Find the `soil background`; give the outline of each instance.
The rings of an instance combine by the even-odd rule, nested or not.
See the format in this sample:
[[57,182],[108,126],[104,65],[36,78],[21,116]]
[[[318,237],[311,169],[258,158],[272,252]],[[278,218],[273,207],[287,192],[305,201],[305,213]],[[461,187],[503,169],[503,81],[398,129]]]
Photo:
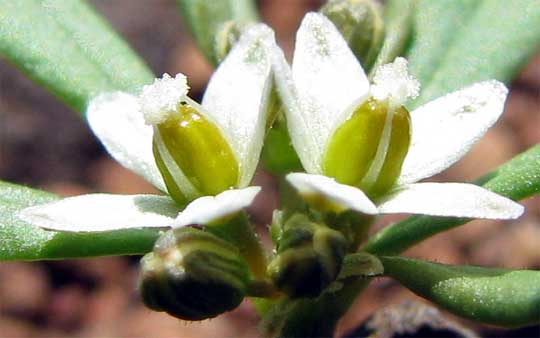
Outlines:
[[[250,303],[246,301],[236,310],[214,319],[196,323],[182,322],[167,315],[150,311],[141,304],[136,291],[136,280],[139,257],[109,257],[94,259],[27,263],[23,262],[0,263],[0,337],[257,337],[256,316]],[[153,188],[140,178],[119,166],[106,154],[80,117],[33,83],[4,61],[0,59],[0,179],[39,188],[65,196],[94,192],[125,193],[154,192]],[[184,72],[188,77],[194,98],[200,96],[212,70],[190,40],[173,0],[93,0],[92,2],[151,67],[155,74]],[[509,222],[475,221],[462,227],[437,236],[408,251],[407,255],[447,263],[472,264],[513,268],[540,268],[540,198],[524,200],[528,212],[518,220]],[[434,179],[448,181],[469,181],[493,169],[531,146],[540,142],[540,55],[532,59],[512,85],[505,112],[500,120],[462,161]],[[423,301],[391,280],[382,279],[374,283],[340,323],[339,334],[350,332],[368,318],[376,309],[408,300]],[[320,7],[320,1],[296,0],[268,0],[259,2],[263,19],[276,29],[279,42],[291,56],[295,32],[304,13]],[[253,218],[263,233],[277,204],[274,179],[260,170],[255,180],[267,191],[252,209]],[[506,331],[458,320],[463,325],[489,337],[540,337],[539,327],[516,331]],[[395,221],[397,217],[385,217],[379,226]]]

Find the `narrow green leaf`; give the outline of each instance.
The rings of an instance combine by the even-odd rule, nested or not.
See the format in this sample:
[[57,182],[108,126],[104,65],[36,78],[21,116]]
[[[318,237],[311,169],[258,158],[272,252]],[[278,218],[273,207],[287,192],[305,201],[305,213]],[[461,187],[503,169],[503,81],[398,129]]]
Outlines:
[[83,112],[89,100],[101,92],[120,90],[131,91],[152,80],[153,75],[139,58],[94,9],[83,0],[72,0],[68,1],[58,0],[5,0],[0,2],[0,55],[12,63],[28,76],[43,86],[76,111]]
[[24,208],[49,202],[59,199],[59,197],[49,193],[0,181],[0,260],[40,260],[90,257],[112,255],[128,255],[143,254],[151,250],[153,245],[159,234],[158,230],[142,229],[135,229],[105,232],[101,233],[75,233],[48,231],[27,224],[18,218],[17,214]]
[[[517,0],[513,1],[487,0],[480,1],[472,0],[462,2],[449,0],[447,6],[440,1],[427,1],[432,8],[440,5],[444,12],[438,16],[434,16],[425,23],[426,30],[423,40],[432,41],[424,46],[413,44],[409,56],[413,73],[420,71],[421,80],[425,81],[425,77],[430,77],[429,82],[421,82],[424,87],[419,97],[413,104],[417,106],[430,100],[473,83],[489,79],[495,79],[507,83],[511,81],[540,45],[540,2],[535,0]],[[436,69],[429,66],[439,60]],[[445,21],[446,25],[438,25],[437,20]],[[449,23],[447,14],[454,18]],[[461,9],[457,8],[460,3],[465,6]],[[421,13],[422,7],[418,7],[417,13]],[[472,5],[467,3],[473,1]]]
[[416,7],[413,21],[414,31],[407,54],[410,70],[423,86],[427,86],[433,75],[441,63],[453,41],[459,36],[458,32],[463,26],[474,12],[476,8],[481,2],[481,0],[440,0],[436,1],[428,0],[418,0]]
[[475,321],[508,327],[516,327],[532,325],[540,323],[540,271],[496,269],[468,266],[452,266],[398,257],[381,257],[384,266],[385,274],[397,280],[402,284],[417,294],[430,300],[455,314]]
[[222,44],[216,44],[216,36],[221,37],[225,37],[219,32],[224,28],[224,24],[233,22],[240,26],[248,23],[257,21],[258,17],[255,4],[253,0],[222,0],[218,1],[198,0],[177,0],[182,15],[196,42],[200,49],[208,60],[214,65],[218,63],[218,57],[216,54],[216,47]]
[[[467,223],[471,219],[424,216],[413,216],[401,221],[390,225],[380,231],[370,238],[363,250],[378,255],[395,255],[424,240],[439,233]],[[479,179],[476,183],[494,192],[514,200],[519,200],[540,192],[540,144],[517,156],[491,173]]]

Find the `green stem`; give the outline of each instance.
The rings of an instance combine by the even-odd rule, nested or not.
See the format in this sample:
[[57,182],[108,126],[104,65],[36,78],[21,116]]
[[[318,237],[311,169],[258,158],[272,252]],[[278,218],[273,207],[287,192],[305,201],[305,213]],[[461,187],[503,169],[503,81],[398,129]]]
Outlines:
[[[348,282],[337,292],[331,292],[325,293],[316,299],[304,299],[296,301],[285,301],[292,306],[288,309],[285,317],[279,328],[268,326],[266,327],[278,331],[277,337],[332,337],[338,321],[368,284],[369,279],[359,279],[352,279]],[[269,336],[273,336],[277,333],[263,329],[263,333]]]

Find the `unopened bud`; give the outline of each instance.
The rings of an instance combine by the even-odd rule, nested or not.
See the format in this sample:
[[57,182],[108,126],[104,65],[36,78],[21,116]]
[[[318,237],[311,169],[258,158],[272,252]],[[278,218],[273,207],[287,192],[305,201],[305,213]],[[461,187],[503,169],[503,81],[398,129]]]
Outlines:
[[381,47],[384,36],[383,20],[380,5],[377,1],[371,0],[330,0],[321,8],[321,12],[326,16],[334,23],[348,43],[353,52],[362,64],[365,69],[369,69],[373,63]]
[[239,38],[245,25],[239,23],[235,21],[228,21],[223,23],[217,32],[215,38],[214,49],[214,53],[217,59],[217,62],[220,63],[227,55]]
[[158,239],[153,251],[144,256],[141,262],[141,272],[139,286],[144,303],[153,310],[166,312],[175,317],[186,320],[201,320],[214,317],[237,307],[242,301],[246,293],[249,280],[248,267],[236,248],[227,242],[211,234],[195,228],[183,228],[168,232]]
[[400,174],[402,165],[409,147],[411,135],[411,123],[409,113],[402,105],[393,109],[389,106],[388,101],[378,101],[374,99],[369,99],[355,110],[351,117],[335,131],[327,147],[324,160],[324,171],[325,175],[332,177],[341,183],[359,187],[370,197],[375,198],[387,192],[395,183]]
[[347,242],[341,233],[322,224],[318,224],[309,220],[306,216],[298,214],[291,217],[286,223],[277,244],[277,253],[268,267],[269,274],[277,287],[292,298],[315,297],[319,296],[323,290],[335,280],[340,270],[347,246]]

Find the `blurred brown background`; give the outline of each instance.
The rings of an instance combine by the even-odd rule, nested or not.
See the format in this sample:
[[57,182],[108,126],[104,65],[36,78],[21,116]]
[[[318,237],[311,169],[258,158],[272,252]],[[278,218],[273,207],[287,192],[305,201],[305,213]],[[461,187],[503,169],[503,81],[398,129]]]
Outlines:
[[[247,301],[237,310],[212,320],[196,323],[181,322],[167,315],[149,311],[142,306],[135,291],[138,257],[107,258],[50,262],[16,263],[0,263],[0,337],[173,337],[256,337],[256,315]],[[121,167],[108,157],[80,118],[5,62],[0,59],[0,179],[36,187],[66,196],[92,192],[129,193],[151,192],[152,188],[144,181]],[[188,76],[194,97],[200,95],[212,70],[195,48],[182,23],[173,0],[92,0],[97,8],[129,42],[157,74],[183,72]],[[443,262],[519,268],[540,268],[540,198],[526,200],[527,214],[514,222],[475,221],[463,227],[435,237],[409,251],[409,255]],[[540,56],[535,56],[513,84],[504,116],[462,161],[435,179],[455,181],[467,181],[486,173],[532,145],[540,142]],[[304,13],[319,6],[322,1],[294,0],[268,0],[259,2],[263,19],[276,29],[278,38],[290,55],[296,29]],[[358,325],[378,307],[417,297],[389,280],[381,279],[375,283],[342,321],[339,332],[343,333]],[[272,178],[260,172],[256,182],[266,186],[266,194],[253,209],[254,218],[263,232],[270,218],[271,207],[276,205]],[[497,332],[489,335],[502,336],[506,333]],[[393,219],[385,218],[380,224],[387,223]]]

